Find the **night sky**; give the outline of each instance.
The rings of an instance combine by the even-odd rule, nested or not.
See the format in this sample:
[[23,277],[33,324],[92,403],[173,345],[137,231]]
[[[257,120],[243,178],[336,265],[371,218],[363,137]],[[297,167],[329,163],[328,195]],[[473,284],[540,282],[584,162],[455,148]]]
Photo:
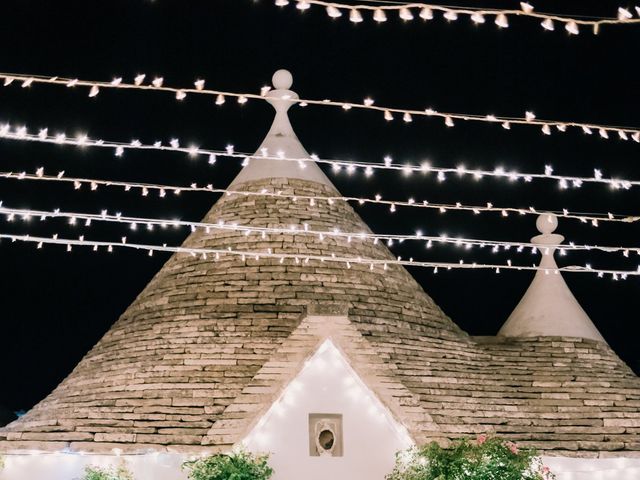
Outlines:
[[[302,14],[292,6],[280,10],[269,0],[111,0],[107,2],[5,0],[0,18],[0,71],[106,80],[120,75],[130,82],[137,73],[164,76],[165,84],[186,87],[203,77],[210,88],[257,93],[279,67],[294,73],[294,89],[302,97],[360,102],[370,95],[378,105],[521,117],[529,109],[540,118],[640,127],[637,61],[639,26],[603,27],[598,37],[586,31],[574,38],[560,28],[546,33],[536,20],[512,19],[510,28],[500,31],[492,22],[476,27],[465,17],[449,25],[444,19],[406,24],[395,18],[380,26],[370,20],[355,26],[343,18],[332,22],[319,6]],[[169,257],[128,250],[94,253],[88,248],[45,246],[0,242],[0,411],[27,410],[49,393],[108,329]],[[428,159],[435,166],[497,167],[542,173],[548,163],[560,174],[591,176],[597,167],[606,175],[640,180],[640,145],[573,131],[544,136],[537,127],[515,126],[508,132],[494,124],[460,122],[448,129],[440,119],[415,118],[411,124],[384,121],[381,113],[322,107],[292,108],[290,117],[305,148],[323,157],[379,162],[388,154],[397,161],[418,163]],[[135,138],[147,143],[178,137],[182,143],[220,150],[232,143],[239,152],[255,151],[271,124],[272,108],[257,99],[241,106],[232,100],[218,108],[209,96],[190,95],[181,103],[167,93],[102,90],[96,98],[88,98],[88,89],[37,84],[25,90],[16,83],[0,89],[0,122],[74,135],[128,142]],[[621,192],[599,185],[563,190],[553,181],[516,182],[487,178],[480,181],[452,176],[442,184],[432,176],[377,172],[374,176],[335,174],[322,167],[343,194],[405,200],[410,197],[436,202],[480,204],[556,210],[564,208],[584,212],[638,214],[638,188]],[[225,188],[241,168],[238,159],[220,159],[215,166],[179,153],[129,151],[120,159],[110,150],[0,140],[0,170],[54,173],[64,169],[66,175],[184,185],[194,182]],[[0,199],[6,207],[98,213],[103,209],[134,216],[201,220],[217,196],[203,193],[146,197],[119,188],[75,189],[69,184],[0,180]],[[533,272],[439,271],[412,268],[411,273],[454,321],[472,335],[494,335],[518,302],[533,277]],[[527,241],[536,233],[534,217],[400,209],[392,214],[383,206],[355,207],[376,233],[442,234],[500,240]],[[638,372],[640,368],[639,278],[620,281],[583,274],[564,274],[572,291],[615,351]],[[2,216],[0,231],[119,241],[123,234],[132,242],[180,245],[189,231],[131,231],[124,225],[69,226],[64,220],[7,222]],[[530,254],[440,246],[427,250],[423,243],[408,242],[392,248],[396,254],[426,260],[532,264],[540,258]],[[574,220],[561,220],[558,232],[575,243],[638,246],[639,225],[602,223],[598,229]],[[615,15],[619,1],[564,1],[531,1],[541,11],[581,15]],[[560,265],[591,263],[593,267],[637,269],[640,256],[571,252],[557,260]],[[483,6],[516,7],[516,1],[485,1]]]

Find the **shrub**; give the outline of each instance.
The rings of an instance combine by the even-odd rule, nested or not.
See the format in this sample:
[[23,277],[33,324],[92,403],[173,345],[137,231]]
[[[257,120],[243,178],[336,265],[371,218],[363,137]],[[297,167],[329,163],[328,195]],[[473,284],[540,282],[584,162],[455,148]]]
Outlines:
[[393,472],[386,476],[387,480],[550,480],[556,478],[544,464],[534,450],[519,449],[514,443],[499,438],[480,435],[474,442],[466,439],[455,442],[450,448],[442,448],[435,442],[420,448],[414,448],[398,454]]
[[133,480],[133,474],[123,465],[116,467],[113,466],[109,467],[101,467],[87,466],[82,480]]
[[240,451],[227,454],[216,454],[200,459],[183,463],[183,468],[189,471],[188,478],[192,480],[266,480],[270,479],[273,473],[273,469],[268,465],[268,455],[256,455],[249,452]]

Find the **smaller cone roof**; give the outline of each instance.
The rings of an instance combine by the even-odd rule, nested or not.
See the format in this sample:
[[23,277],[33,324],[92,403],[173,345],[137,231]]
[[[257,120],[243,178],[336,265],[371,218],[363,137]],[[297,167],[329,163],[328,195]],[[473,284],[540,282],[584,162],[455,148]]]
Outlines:
[[557,227],[558,221],[554,215],[544,214],[539,217],[536,224],[541,234],[531,239],[532,243],[538,245],[542,255],[540,266],[530,286],[521,300],[498,333],[499,336],[516,337],[527,337],[558,336],[583,338],[606,342],[602,336],[578,302],[565,282],[554,258],[555,246],[559,244],[564,240],[564,236],[553,233]]

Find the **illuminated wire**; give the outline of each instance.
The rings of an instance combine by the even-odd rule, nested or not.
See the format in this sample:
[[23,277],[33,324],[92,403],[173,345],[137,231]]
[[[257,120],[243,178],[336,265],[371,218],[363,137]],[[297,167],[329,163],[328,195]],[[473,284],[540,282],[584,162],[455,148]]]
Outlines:
[[611,275],[614,280],[625,279],[629,276],[640,276],[640,267],[636,270],[614,270],[594,269],[587,266],[568,266],[555,269],[544,268],[537,266],[528,266],[512,265],[509,260],[506,265],[471,263],[465,263],[461,260],[457,263],[416,261],[410,260],[394,260],[374,259],[358,257],[349,257],[297,254],[275,253],[270,249],[264,252],[203,248],[179,247],[159,245],[128,243],[125,236],[121,242],[94,241],[86,240],[82,237],[76,240],[59,238],[55,236],[51,238],[25,235],[17,235],[0,233],[0,239],[34,243],[40,248],[45,244],[65,245],[70,252],[73,246],[80,246],[91,247],[96,251],[102,247],[110,252],[118,248],[145,250],[151,257],[155,251],[189,254],[194,257],[200,257],[204,260],[210,259],[216,260],[224,255],[239,256],[244,260],[251,258],[258,260],[263,258],[278,259],[282,262],[286,260],[292,260],[298,263],[307,263],[311,261],[343,263],[348,269],[355,265],[364,265],[373,270],[375,267],[386,269],[392,265],[433,268],[435,273],[440,269],[491,269],[499,273],[503,270],[534,271],[543,271],[547,274],[558,274],[563,272],[582,273],[591,273],[601,277],[605,275]]
[[269,152],[265,150],[258,155],[236,152],[231,144],[224,150],[215,150],[202,148],[195,146],[186,147],[180,146],[178,139],[172,139],[169,145],[165,145],[158,141],[153,144],[145,144],[136,139],[129,143],[91,139],[85,135],[69,138],[65,134],[49,135],[47,128],[41,129],[39,134],[30,134],[25,126],[12,129],[9,124],[0,125],[0,138],[12,140],[36,142],[83,147],[96,147],[113,149],[116,156],[122,156],[126,150],[154,150],[186,153],[192,157],[207,156],[210,163],[215,163],[218,157],[240,158],[245,166],[253,158],[259,158],[298,163],[299,168],[305,168],[308,163],[328,164],[335,173],[345,170],[349,175],[361,170],[367,177],[377,170],[391,170],[407,175],[415,173],[436,173],[439,181],[444,181],[448,175],[471,176],[477,180],[487,177],[503,178],[512,181],[522,180],[527,183],[536,180],[554,180],[563,189],[580,187],[586,183],[604,184],[614,189],[629,189],[640,185],[640,180],[605,178],[600,170],[594,168],[594,177],[586,177],[568,176],[553,174],[553,166],[547,165],[544,173],[522,173],[500,167],[490,170],[468,168],[462,165],[453,168],[435,167],[427,163],[419,165],[394,163],[390,157],[385,157],[384,163],[379,163],[320,158],[314,154],[309,158],[292,158],[278,152]]
[[[374,105],[373,99],[365,99],[364,103],[326,100],[297,99],[288,97],[288,101],[297,103],[302,106],[311,105],[320,105],[338,107],[348,111],[353,108],[377,111],[383,113],[386,120],[394,120],[394,114],[401,115],[405,122],[411,122],[414,116],[440,117],[448,127],[454,126],[454,120],[459,120],[494,123],[500,124],[506,129],[510,129],[511,125],[517,124],[541,127],[543,134],[551,134],[553,128],[562,133],[570,127],[577,128],[590,135],[595,131],[603,138],[610,138],[609,134],[614,134],[623,140],[632,140],[640,144],[640,128],[634,127],[611,126],[600,124],[538,119],[529,111],[524,117],[513,117],[490,115],[481,115],[461,113],[443,113],[430,108],[422,110],[385,107]],[[0,80],[4,80],[5,87],[17,80],[25,88],[37,83],[63,85],[70,87],[89,87],[89,96],[96,97],[101,89],[125,89],[162,91],[174,94],[178,100],[183,100],[189,94],[202,94],[216,97],[216,104],[225,103],[225,97],[237,98],[238,103],[243,104],[250,99],[266,100],[265,95],[270,87],[264,87],[261,94],[241,93],[209,89],[204,89],[204,80],[197,80],[194,88],[177,88],[164,86],[162,77],[154,79],[151,84],[144,84],[145,74],[138,75],[133,83],[126,83],[120,76],[110,82],[24,74],[0,73]]]
[[519,253],[528,248],[534,252],[541,249],[547,252],[558,248],[563,255],[567,251],[586,251],[597,250],[609,253],[622,252],[628,258],[630,251],[640,255],[640,247],[605,246],[599,245],[547,244],[543,247],[534,243],[526,242],[505,241],[450,237],[446,235],[431,236],[418,232],[412,235],[402,234],[377,234],[364,231],[354,232],[345,232],[338,229],[328,230],[315,230],[306,223],[284,227],[264,227],[219,221],[215,223],[128,216],[120,214],[110,214],[104,209],[99,215],[79,212],[67,212],[57,209],[53,211],[4,207],[0,201],[0,214],[6,215],[8,221],[14,221],[16,217],[26,220],[37,217],[41,220],[60,218],[68,219],[70,224],[75,225],[78,220],[84,221],[86,226],[90,226],[94,221],[124,224],[136,231],[140,225],[151,231],[156,227],[187,227],[193,232],[198,230],[208,232],[213,231],[232,231],[248,236],[252,234],[260,235],[265,239],[267,235],[290,234],[314,236],[321,242],[326,238],[339,238],[350,243],[352,240],[371,241],[375,244],[385,241],[389,246],[406,241],[418,241],[425,242],[429,248],[435,243],[452,244],[469,249],[473,246],[486,247],[493,247],[494,252],[516,248]]
[[284,198],[294,201],[306,201],[311,207],[320,202],[345,201],[361,205],[372,204],[388,206],[392,211],[400,207],[436,210],[443,214],[449,211],[466,211],[478,214],[489,212],[499,213],[503,217],[508,217],[510,213],[522,215],[538,215],[543,214],[560,216],[564,218],[574,219],[596,226],[601,222],[610,222],[633,223],[640,221],[640,216],[632,216],[616,214],[595,214],[577,213],[566,210],[559,211],[541,210],[531,207],[526,209],[510,207],[497,207],[490,203],[486,205],[468,205],[460,203],[451,204],[443,203],[433,203],[411,199],[405,201],[395,200],[386,200],[379,196],[372,198],[335,195],[302,195],[285,193],[280,191],[270,191],[264,188],[259,191],[240,190],[216,188],[211,184],[204,186],[193,183],[187,186],[108,180],[80,177],[66,177],[64,170],[53,176],[44,174],[44,168],[40,167],[35,174],[29,174],[25,172],[0,172],[0,179],[54,182],[73,184],[74,188],[78,190],[85,186],[94,192],[99,186],[114,187],[122,187],[126,191],[136,190],[143,196],[148,196],[150,192],[156,192],[160,197],[164,197],[167,193],[179,194],[183,192],[201,192],[228,195],[257,196]]

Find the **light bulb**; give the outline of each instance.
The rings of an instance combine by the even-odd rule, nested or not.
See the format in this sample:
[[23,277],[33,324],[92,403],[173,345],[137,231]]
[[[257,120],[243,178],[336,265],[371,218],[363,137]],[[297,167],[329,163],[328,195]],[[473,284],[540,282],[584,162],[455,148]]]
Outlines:
[[532,5],[526,2],[520,2],[521,9],[526,13],[530,13],[533,12],[534,8]]
[[473,22],[477,24],[481,24],[485,23],[485,19],[483,15],[482,14],[478,12],[474,12],[470,17]]
[[339,9],[332,5],[330,5],[325,8],[329,17],[334,18],[338,18],[342,16],[342,12]]
[[430,20],[434,18],[433,12],[431,8],[427,7],[423,7],[420,12],[419,15],[423,20]]
[[619,6],[618,11],[618,19],[622,21],[627,20],[632,18],[633,16],[631,12],[625,8]]
[[458,16],[456,12],[455,11],[447,10],[443,15],[443,17],[449,21],[453,21],[457,20]]
[[381,23],[387,21],[387,17],[385,12],[381,9],[375,9],[373,17],[374,21]]
[[402,20],[406,21],[410,21],[414,19],[414,17],[410,9],[405,7],[404,7],[399,10],[399,16]]
[[349,17],[349,20],[353,23],[360,23],[364,20],[359,10],[355,9],[351,9]]
[[577,35],[579,34],[579,28],[576,22],[572,21],[570,21],[566,23],[565,28],[570,34]]
[[509,24],[508,23],[508,19],[506,15],[502,13],[501,13],[499,14],[498,14],[495,20],[495,24],[501,28],[508,28]]

